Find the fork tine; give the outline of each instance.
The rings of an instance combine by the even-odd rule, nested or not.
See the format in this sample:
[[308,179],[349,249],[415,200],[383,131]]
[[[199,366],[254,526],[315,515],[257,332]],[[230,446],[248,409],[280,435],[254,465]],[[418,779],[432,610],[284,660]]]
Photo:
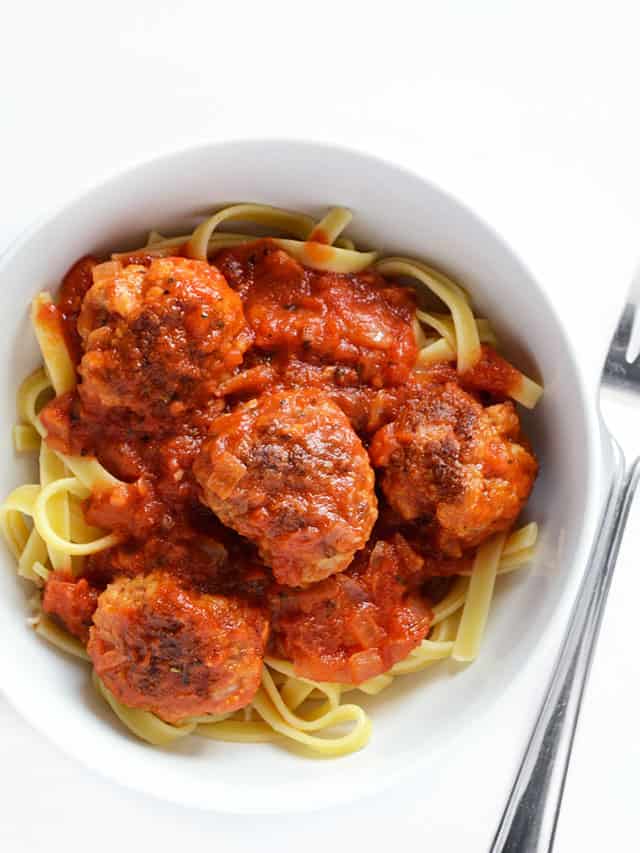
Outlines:
[[[629,363],[634,363],[640,354],[640,311],[636,310],[633,318],[629,341],[626,351],[626,358]],[[640,278],[637,277],[632,286],[628,299],[637,309],[640,304]]]
[[640,351],[640,311],[637,310],[640,304],[640,275],[636,275],[629,291],[626,303],[611,341],[604,365],[601,382],[605,385],[613,385],[619,388],[631,388],[636,394],[640,387],[640,362],[638,358]]
[[[629,363],[635,362],[640,352],[640,311],[636,310],[632,322],[630,333],[630,339],[626,349],[626,356]],[[640,270],[638,270],[632,281],[627,298],[627,305],[633,306],[637,309],[640,308]]]
[[630,342],[636,311],[636,307],[633,302],[627,301],[611,341],[607,357],[607,362],[613,357],[617,363],[621,360],[626,360],[626,354]]
[[625,306],[612,339],[607,356],[607,363],[612,357],[618,364],[622,360],[629,364],[634,363],[640,353],[640,314],[637,310],[640,305],[640,269],[633,278],[627,296]]

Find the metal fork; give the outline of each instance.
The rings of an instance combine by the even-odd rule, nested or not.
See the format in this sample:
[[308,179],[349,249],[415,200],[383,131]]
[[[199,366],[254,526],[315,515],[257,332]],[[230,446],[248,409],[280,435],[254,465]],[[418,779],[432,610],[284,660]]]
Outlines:
[[611,420],[620,404],[635,403],[640,414],[640,361],[635,343],[640,327],[640,277],[632,286],[608,351],[600,382],[600,410],[603,432],[611,445],[612,477],[603,513],[568,626],[550,682],[491,847],[491,853],[545,853],[552,849],[570,756],[585,687],[624,530],[640,474],[640,458],[627,466],[622,449],[607,427],[606,416]]

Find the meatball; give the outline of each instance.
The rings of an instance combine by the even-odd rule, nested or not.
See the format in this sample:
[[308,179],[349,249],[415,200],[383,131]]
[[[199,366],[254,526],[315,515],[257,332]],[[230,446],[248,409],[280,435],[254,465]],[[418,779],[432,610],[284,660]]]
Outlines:
[[79,639],[83,644],[87,642],[93,615],[97,605],[98,591],[89,584],[85,578],[76,579],[69,573],[57,571],[51,573],[47,580],[43,596],[42,607],[43,611],[52,616],[71,634]]
[[343,570],[351,561],[356,551],[365,545],[377,516],[377,504],[374,492],[374,475],[366,452],[342,411],[321,393],[311,390],[267,393],[216,419],[211,426],[211,435],[194,465],[193,471],[203,490],[203,500],[224,523],[257,544],[262,558],[273,570],[277,580],[291,586],[304,585]]
[[186,408],[207,401],[215,392],[219,380],[242,361],[243,354],[251,342],[251,333],[246,325],[239,296],[229,288],[219,271],[205,262],[176,258],[153,260],[149,267],[111,262],[95,268],[93,285],[84,298],[77,326],[84,352],[79,369],[82,380],[78,390],[85,408],[98,416],[113,408],[127,410],[142,420],[162,414],[180,415]]
[[382,469],[381,487],[392,508],[406,521],[422,517],[436,517],[439,545],[446,554],[456,555],[465,549],[475,546],[493,533],[507,529],[519,514],[531,491],[537,471],[537,463],[531,452],[521,443],[519,419],[512,404],[508,402],[484,408],[476,399],[452,382],[424,386],[419,394],[404,403],[396,419],[382,428],[374,436],[369,450],[373,465]]
[[260,611],[236,599],[190,591],[169,573],[155,572],[148,575],[116,580],[100,595],[87,649],[98,675],[117,699],[127,706],[150,711],[169,723],[176,723],[189,717],[207,714],[222,714],[240,709],[250,702],[259,687],[268,623]]
[[358,555],[351,566],[345,571],[303,590],[277,588],[271,594],[271,604],[274,648],[277,653],[293,661],[296,672],[301,676],[322,681],[358,684],[387,670],[410,653],[427,635],[432,619],[429,603],[419,595],[419,586],[423,579],[424,563],[399,535],[392,542],[378,541],[372,549]]

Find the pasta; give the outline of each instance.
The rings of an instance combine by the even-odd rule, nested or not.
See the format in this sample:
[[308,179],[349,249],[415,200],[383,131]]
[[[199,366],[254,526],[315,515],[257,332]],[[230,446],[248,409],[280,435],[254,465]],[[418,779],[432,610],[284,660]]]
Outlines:
[[[462,565],[445,595],[432,607],[430,634],[387,670],[357,683],[326,682],[302,676],[291,661],[269,654],[265,658],[259,687],[248,706],[224,715],[205,714],[170,723],[149,710],[124,705],[93,670],[94,687],[126,727],[144,741],[160,747],[191,734],[224,741],[261,743],[266,741],[289,742],[314,755],[341,756],[365,746],[371,735],[371,721],[356,699],[344,702],[344,696],[375,695],[389,688],[396,678],[417,672],[447,658],[467,663],[478,655],[498,576],[524,566],[534,554],[539,528],[533,522],[513,530],[496,532],[476,547],[472,566]],[[86,498],[125,485],[94,457],[65,453],[50,446],[40,413],[49,400],[75,391],[77,374],[51,294],[41,293],[32,301],[32,322],[44,364],[25,380],[18,391],[19,424],[13,428],[14,446],[19,453],[36,453],[39,475],[35,483],[18,486],[0,506],[0,529],[17,563],[18,573],[41,589],[52,572],[65,572],[79,579],[87,558],[120,544],[123,535],[88,523],[82,508]],[[239,231],[219,230],[228,223],[247,223],[267,231],[286,254],[310,269],[353,276],[369,269],[386,278],[408,281],[436,297],[441,310],[417,310],[413,328],[419,348],[414,370],[419,372],[439,363],[452,363],[461,377],[478,365],[485,345],[498,345],[488,319],[475,317],[467,292],[445,274],[423,262],[401,257],[380,258],[376,252],[360,251],[342,234],[352,217],[345,208],[333,208],[318,222],[308,216],[258,204],[239,204],[226,207],[206,219],[190,234],[170,238],[151,231],[147,245],[133,253],[114,254],[114,262],[142,257],[163,259],[178,254],[207,261],[222,250],[254,244],[257,236]],[[35,631],[44,639],[82,660],[91,660],[84,645],[41,609],[34,619]],[[524,406],[533,407],[542,395],[542,387],[513,368],[515,379],[509,395]]]

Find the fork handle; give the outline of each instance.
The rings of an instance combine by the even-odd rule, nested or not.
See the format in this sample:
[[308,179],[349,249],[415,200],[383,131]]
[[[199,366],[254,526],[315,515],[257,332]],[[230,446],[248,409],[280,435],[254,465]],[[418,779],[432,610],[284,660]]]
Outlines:
[[614,461],[614,473],[604,512],[572,612],[570,620],[546,694],[517,774],[491,848],[491,853],[547,853],[552,849],[570,756],[582,699],[614,569],[630,508],[640,475],[640,459],[636,459],[626,475],[623,455],[615,440],[611,439]]

